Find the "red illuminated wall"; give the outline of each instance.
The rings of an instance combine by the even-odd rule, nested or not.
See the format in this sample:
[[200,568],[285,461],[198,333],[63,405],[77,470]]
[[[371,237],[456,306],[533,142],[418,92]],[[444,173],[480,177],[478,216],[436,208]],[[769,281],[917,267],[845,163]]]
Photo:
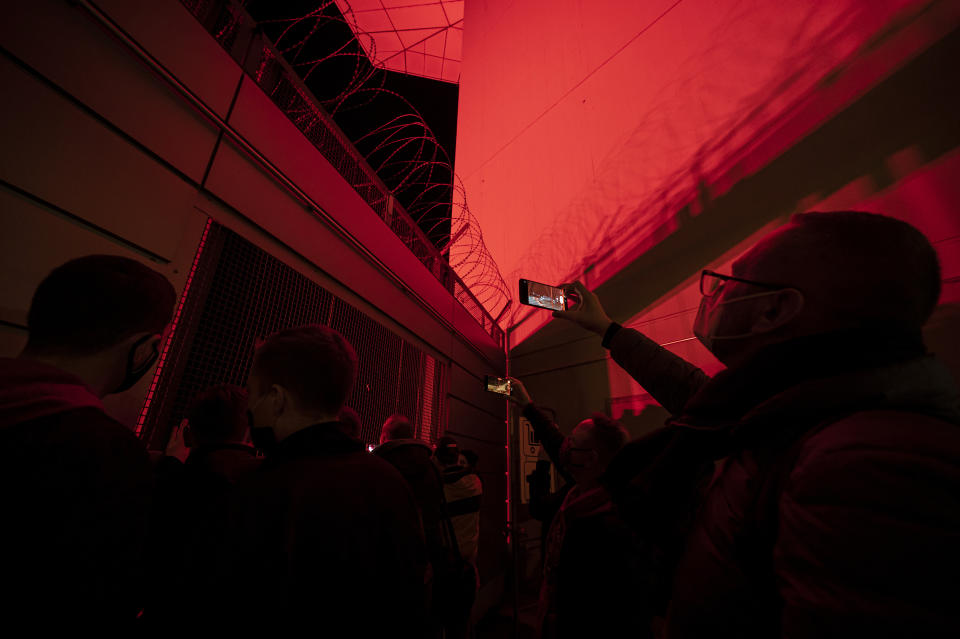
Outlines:
[[[596,292],[614,320],[637,329],[712,374],[722,367],[691,335],[698,300],[697,275],[703,267],[722,271],[757,239],[800,211],[854,208],[885,213],[913,223],[935,244],[943,266],[943,302],[924,331],[929,347],[960,375],[960,120],[960,81],[953,62],[960,57],[960,4],[953,2],[704,2],[506,2],[467,3],[456,170],[464,180],[472,212],[483,224],[486,243],[512,288],[520,276],[553,284],[576,276]],[[662,425],[667,413],[613,363],[597,337],[541,311],[520,308],[509,320],[510,371],[525,382],[536,403],[553,409],[564,432],[595,411],[610,411],[635,437]],[[521,508],[518,518],[531,537],[538,529]],[[525,565],[537,565],[533,544]]]
[[[512,289],[519,276],[551,283],[582,275],[601,261],[617,261],[644,251],[643,242],[695,196],[699,182],[709,182],[729,165],[735,155],[764,136],[772,122],[819,90],[824,78],[856,60],[869,40],[898,20],[908,18],[926,3],[901,0],[802,2],[663,0],[644,2],[535,0],[466,3],[456,167],[465,184],[469,205],[482,224],[486,243]],[[511,344],[516,345],[542,324],[541,315],[514,331]],[[912,54],[907,47],[886,61],[891,69]],[[595,270],[591,286],[602,282]],[[786,135],[781,143],[787,147],[794,141]]]
[[[851,182],[843,188],[799,210],[821,211],[840,210],[860,210],[886,214],[911,223],[924,232],[937,251],[942,271],[942,289],[940,304],[925,331],[926,343],[956,374],[960,374],[960,341],[957,337],[960,326],[960,181],[960,150],[927,165],[919,166],[919,150],[909,149],[888,159],[887,164],[898,180],[891,186],[879,189],[875,181],[867,176]],[[625,325],[639,330],[678,355],[696,364],[712,375],[722,369],[722,365],[693,337],[692,326],[700,298],[697,276],[693,276],[662,299],[627,321]],[[615,398],[611,406],[614,418],[621,418],[625,410],[639,414],[655,403],[642,388],[611,360],[607,360],[610,398]],[[786,216],[765,227],[725,253],[721,258],[703,266],[723,273],[731,273],[731,263],[759,238],[787,220]]]

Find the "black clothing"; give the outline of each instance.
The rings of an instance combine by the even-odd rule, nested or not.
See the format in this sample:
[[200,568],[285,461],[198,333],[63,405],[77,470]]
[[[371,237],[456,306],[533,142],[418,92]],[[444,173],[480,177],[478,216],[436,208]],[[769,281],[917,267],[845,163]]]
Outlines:
[[161,458],[156,465],[156,485],[152,523],[146,552],[148,565],[148,597],[141,621],[147,625],[177,630],[184,624],[204,616],[209,605],[206,593],[213,585],[218,553],[223,541],[228,506],[234,483],[258,469],[263,459],[256,457],[256,448],[242,444],[226,443],[193,447],[185,463],[169,456]]
[[77,378],[53,367],[27,360],[0,358],[0,447],[5,457],[0,469],[0,501],[3,505],[3,523],[0,527],[0,546],[5,550],[0,579],[4,585],[0,613],[7,628],[39,628],[65,623],[73,627],[118,627],[134,621],[141,603],[141,555],[151,499],[152,473],[146,449],[132,432],[105,413],[97,396]]
[[530,422],[545,451],[566,481],[560,493],[562,500],[550,515],[544,546],[544,578],[539,602],[540,634],[546,639],[572,638],[587,636],[614,636],[649,637],[653,613],[650,604],[652,575],[647,552],[620,516],[605,488],[597,486],[583,491],[559,464],[559,453],[564,437],[557,426],[532,403],[524,407],[523,414]]
[[287,437],[267,456],[260,469],[237,483],[218,590],[228,595],[221,609],[231,623],[259,626],[270,623],[274,630],[312,628],[332,636],[420,636],[424,626],[425,610],[424,577],[426,557],[414,500],[401,475],[391,465],[366,452],[362,445],[343,433],[337,421],[310,426]]
[[385,460],[397,469],[406,481],[412,492],[422,523],[427,551],[432,561],[444,552],[445,546],[442,528],[443,487],[435,464],[431,456],[432,452],[429,445],[417,439],[399,439],[386,442],[373,450],[372,454]]
[[767,347],[741,366],[712,378],[633,331],[622,329],[610,340],[613,357],[675,415],[664,428],[629,446],[607,471],[606,482],[624,510],[635,511],[632,521],[651,539],[672,517],[663,509],[691,486],[683,478],[700,464],[719,463],[691,527],[675,577],[666,629],[667,637],[682,637],[956,636],[958,628],[956,573],[960,572],[960,499],[960,404],[955,383],[935,359],[925,355],[920,335],[868,329],[808,337]]

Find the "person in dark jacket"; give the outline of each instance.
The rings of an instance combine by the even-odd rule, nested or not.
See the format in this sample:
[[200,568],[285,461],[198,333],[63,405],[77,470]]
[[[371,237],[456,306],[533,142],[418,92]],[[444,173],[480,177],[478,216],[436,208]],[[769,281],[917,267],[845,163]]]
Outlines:
[[379,446],[373,449],[372,453],[388,462],[396,468],[404,478],[412,491],[422,520],[427,547],[431,552],[443,546],[441,524],[442,513],[443,489],[438,472],[431,458],[432,452],[430,445],[414,437],[414,429],[409,419],[402,415],[394,415],[387,419],[382,428]]
[[205,595],[216,567],[217,549],[221,544],[228,500],[236,482],[256,470],[262,461],[255,448],[246,443],[249,429],[246,392],[240,387],[223,383],[201,391],[194,399],[183,422],[171,438],[173,443],[168,452],[182,444],[189,453],[182,464],[177,457],[168,455],[157,464],[153,520],[148,546],[148,554],[152,567],[149,573],[149,598],[142,616],[143,623],[174,629],[202,614],[198,609],[206,607]]
[[279,633],[311,627],[332,636],[419,636],[424,626],[426,557],[415,502],[400,473],[388,463],[365,451],[362,444],[345,434],[337,417],[354,381],[357,364],[354,350],[338,332],[318,324],[276,332],[257,348],[247,384],[254,444],[266,453],[262,467],[237,483],[226,537],[219,586],[219,617],[228,623],[252,627],[270,626]]
[[534,427],[534,433],[561,471],[569,486],[557,512],[552,518],[545,546],[544,571],[539,604],[539,636],[546,639],[597,636],[651,637],[651,611],[648,604],[650,573],[637,539],[621,517],[600,477],[612,459],[628,440],[628,433],[619,423],[600,413],[581,421],[566,438],[558,428],[533,402],[521,381],[511,377],[511,400],[523,407],[523,413]]
[[413,494],[422,523],[427,551],[434,577],[449,561],[448,553],[449,543],[445,536],[443,526],[443,488],[439,472],[432,459],[432,450],[429,444],[415,438],[413,425],[407,417],[396,413],[386,420],[381,430],[380,445],[373,449],[372,454],[388,462],[400,472]]
[[608,469],[604,482],[640,512],[638,523],[657,521],[663,493],[703,462],[717,462],[716,472],[700,506],[675,576],[666,624],[666,637],[933,637],[960,636],[960,543],[960,413],[957,386],[943,366],[925,350],[920,331],[939,298],[940,272],[935,250],[916,228],[891,218],[859,211],[796,215],[786,226],[761,240],[734,263],[732,276],[703,271],[701,282],[702,299],[693,332],[729,368],[712,379],[635,331],[610,321],[595,295],[576,282],[565,288],[580,300],[572,310],[555,313],[603,336],[613,358],[674,415],[665,428],[628,446]]
[[184,442],[190,451],[185,463],[187,468],[225,482],[231,485],[258,468],[261,462],[254,447],[248,443],[249,429],[249,418],[247,412],[247,395],[245,389],[229,384],[223,384],[208,388],[197,395],[189,409],[183,433]]
[[146,449],[129,429],[104,413],[101,398],[131,388],[154,364],[163,332],[170,320],[176,295],[167,278],[135,261],[117,256],[95,255],[72,260],[52,271],[38,286],[28,312],[28,343],[19,358],[0,358],[0,446],[5,458],[0,470],[0,501],[3,505],[0,545],[5,551],[0,577],[4,590],[0,611],[6,627],[36,629],[65,623],[74,628],[111,628],[133,623],[141,605],[142,550],[151,500],[152,473]]

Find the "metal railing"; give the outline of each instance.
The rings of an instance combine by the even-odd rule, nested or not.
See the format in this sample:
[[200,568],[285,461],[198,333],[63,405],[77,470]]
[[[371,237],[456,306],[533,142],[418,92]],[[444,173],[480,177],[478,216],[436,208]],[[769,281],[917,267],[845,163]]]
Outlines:
[[401,241],[470,314],[502,349],[505,344],[504,332],[492,316],[450,266],[446,259],[403,207],[369,164],[304,84],[302,80],[269,40],[258,31],[256,21],[241,7],[230,0],[181,0],[182,4],[205,28],[257,84],[261,89],[368,204]]

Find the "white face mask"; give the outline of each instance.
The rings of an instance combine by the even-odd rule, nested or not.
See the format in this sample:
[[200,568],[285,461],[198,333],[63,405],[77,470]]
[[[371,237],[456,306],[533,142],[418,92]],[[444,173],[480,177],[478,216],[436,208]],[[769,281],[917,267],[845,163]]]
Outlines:
[[786,290],[794,291],[799,295],[803,296],[798,290],[789,288],[761,292],[732,298],[715,304],[708,309],[707,301],[711,298],[703,297],[693,327],[693,332],[697,339],[712,353],[716,356],[715,341],[742,339],[748,338],[758,334],[752,331],[731,335],[717,335],[716,332],[722,313],[720,309],[725,306],[766,296],[779,294]]

